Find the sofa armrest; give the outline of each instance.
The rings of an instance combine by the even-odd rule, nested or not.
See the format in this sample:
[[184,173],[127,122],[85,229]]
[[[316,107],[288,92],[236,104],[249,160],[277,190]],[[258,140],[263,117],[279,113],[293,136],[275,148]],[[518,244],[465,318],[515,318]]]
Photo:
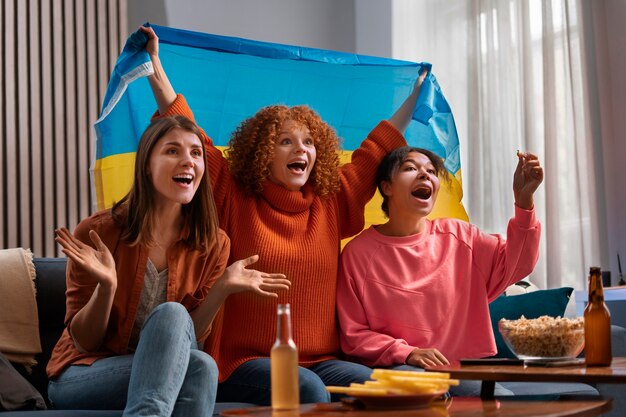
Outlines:
[[620,326],[612,325],[611,330],[612,353],[613,357],[621,357],[626,356],[626,329]]

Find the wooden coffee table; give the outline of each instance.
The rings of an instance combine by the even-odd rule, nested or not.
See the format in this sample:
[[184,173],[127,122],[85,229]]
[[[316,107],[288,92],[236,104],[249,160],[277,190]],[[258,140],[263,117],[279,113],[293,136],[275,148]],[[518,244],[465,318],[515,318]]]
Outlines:
[[545,382],[569,382],[592,383],[626,383],[626,357],[615,357],[612,362],[611,366],[601,367],[588,367],[580,365],[561,367],[530,366],[518,365],[465,365],[455,364],[430,368],[426,371],[448,372],[453,379],[482,380],[481,398],[493,398],[495,382],[502,381]]
[[467,397],[456,397],[443,401],[436,401],[426,406],[408,409],[359,409],[343,403],[313,404],[302,404],[299,410],[281,411],[275,411],[268,407],[256,407],[222,411],[221,416],[228,417],[366,417],[521,417],[525,416],[546,417],[569,417],[573,416],[584,417],[597,417],[611,409],[611,400],[600,397],[572,397],[565,400],[537,401],[520,400],[514,398],[490,400]]

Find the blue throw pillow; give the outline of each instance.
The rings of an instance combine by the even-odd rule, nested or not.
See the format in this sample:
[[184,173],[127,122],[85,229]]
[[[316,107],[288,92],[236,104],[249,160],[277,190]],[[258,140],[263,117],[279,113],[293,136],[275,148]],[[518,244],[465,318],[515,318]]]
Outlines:
[[515,356],[506,345],[498,329],[498,321],[503,318],[513,320],[520,318],[523,314],[525,318],[535,318],[545,315],[554,317],[563,316],[571,295],[573,288],[567,287],[553,289],[541,290],[519,295],[510,296],[502,295],[489,304],[492,325],[498,352],[494,357],[511,358],[515,358]]

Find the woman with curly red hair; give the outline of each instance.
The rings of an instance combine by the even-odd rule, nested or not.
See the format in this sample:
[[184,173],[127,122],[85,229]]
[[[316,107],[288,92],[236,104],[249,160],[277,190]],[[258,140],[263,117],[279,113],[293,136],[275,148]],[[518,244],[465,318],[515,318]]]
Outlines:
[[[254,268],[268,272],[284,273],[291,282],[291,290],[279,295],[278,303],[291,303],[293,336],[299,351],[300,402],[323,402],[331,400],[324,385],[347,385],[369,379],[371,369],[359,364],[339,360],[340,354],[335,304],[335,295],[341,239],[352,236],[361,231],[364,225],[364,208],[376,191],[375,168],[389,151],[407,144],[402,134],[409,123],[425,73],[419,77],[412,93],[388,121],[381,121],[354,152],[350,163],[339,166],[339,140],[334,130],[307,106],[271,106],[263,108],[241,124],[233,134],[225,158],[208,137],[204,137],[213,192],[219,214],[220,226],[231,237],[231,260],[260,255]],[[259,404],[270,404],[270,350],[276,335],[276,302],[246,292],[228,297],[204,347],[218,363],[219,375],[218,401],[240,401]],[[154,70],[149,79],[159,110],[155,117],[178,114],[194,118],[183,96],[177,95],[169,82],[158,57],[158,39],[152,28],[141,28],[148,38],[146,49],[151,58]]]
[[[257,112],[255,116],[243,121],[238,127],[232,136],[227,153],[227,158],[231,175],[236,178],[241,187],[250,195],[258,195],[262,193],[265,180],[280,177],[277,173],[272,174],[271,169],[272,163],[280,152],[281,146],[275,146],[282,130],[289,130],[291,123],[294,127],[305,126],[312,141],[314,141],[315,155],[314,163],[298,171],[299,166],[294,166],[294,178],[299,178],[304,181],[295,188],[299,190],[310,177],[314,192],[319,197],[326,197],[335,193],[340,189],[339,174],[339,157],[337,152],[339,148],[339,140],[334,130],[327,124],[312,110],[306,106],[295,106],[290,108],[283,105],[271,105],[263,108]],[[310,168],[310,176],[296,174],[301,173],[307,174],[306,168]],[[284,121],[290,121],[289,125],[285,126]]]

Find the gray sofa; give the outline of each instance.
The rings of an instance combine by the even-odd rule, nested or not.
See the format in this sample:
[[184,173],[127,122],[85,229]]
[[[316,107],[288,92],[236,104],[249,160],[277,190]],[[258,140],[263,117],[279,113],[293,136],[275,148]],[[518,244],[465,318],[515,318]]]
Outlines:
[[[62,258],[35,258],[34,262],[36,270],[37,302],[39,313],[40,334],[43,352],[37,357],[38,363],[31,374],[22,373],[28,380],[43,396],[47,401],[47,388],[48,380],[46,375],[45,368],[53,348],[64,329],[65,301],[65,274],[66,260]],[[606,385],[595,387],[583,384],[547,383],[531,383],[503,382],[502,385],[517,395],[545,395],[574,394],[599,394],[615,398],[623,394],[623,386],[614,386]],[[111,410],[92,411],[76,410],[48,410],[46,411],[34,411],[0,412],[3,417],[26,417],[30,416],[43,417],[61,416],[66,417],[115,417],[123,415],[121,411]],[[614,356],[626,356],[626,330],[614,325],[612,331]],[[217,415],[225,409],[246,407],[251,405],[236,403],[217,403],[214,414]]]
[[[66,258],[34,258],[36,273],[37,302],[39,319],[39,327],[42,351],[37,357],[38,364],[33,368],[32,373],[28,374],[17,366],[18,370],[42,395],[47,402],[47,390],[48,380],[45,368],[54,347],[64,329],[65,303],[65,297],[66,283],[65,278]],[[48,410],[44,411],[10,411],[0,412],[1,417],[118,417],[122,415],[122,411],[116,410]],[[217,403],[213,415],[218,417],[220,412],[226,409],[247,407],[251,404],[235,403]]]

